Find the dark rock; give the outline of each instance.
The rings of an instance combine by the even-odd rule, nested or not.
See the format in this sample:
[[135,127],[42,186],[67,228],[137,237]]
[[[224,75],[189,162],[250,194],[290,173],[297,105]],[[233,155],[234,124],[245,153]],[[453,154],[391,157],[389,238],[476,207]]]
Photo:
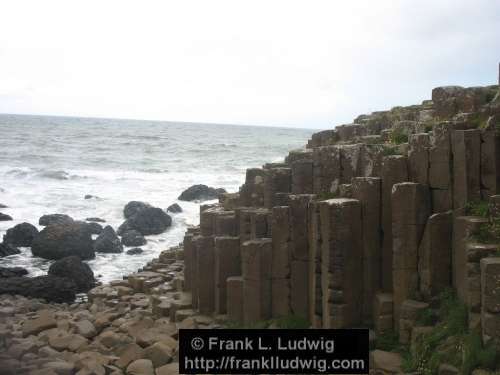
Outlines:
[[118,236],[115,231],[112,227],[108,225],[103,230],[97,238],[94,243],[94,248],[96,252],[107,253],[119,253],[123,252],[123,247]]
[[12,277],[0,279],[0,294],[22,295],[23,296],[33,298],[42,298],[49,302],[61,303],[74,301],[77,288],[74,282],[70,279],[47,275],[32,278],[26,277]]
[[141,248],[137,247],[135,248],[133,248],[126,251],[126,254],[131,255],[135,255],[140,254],[144,251]]
[[122,235],[129,230],[136,230],[143,235],[150,235],[162,233],[171,225],[172,221],[171,217],[159,208],[149,206],[140,210],[126,220],[118,229],[118,234]]
[[140,211],[144,209],[152,207],[147,203],[138,201],[130,201],[124,208],[124,217],[127,219],[131,217]]
[[199,185],[194,185],[182,192],[178,199],[184,201],[202,201],[207,200],[218,199],[219,195],[226,192],[226,190],[221,188],[216,189],[202,184],[197,184]]
[[28,274],[27,270],[21,267],[14,267],[8,268],[4,267],[0,267],[0,279],[3,278],[18,277],[23,276]]
[[39,220],[39,225],[43,226],[47,226],[53,224],[59,224],[70,223],[74,221],[70,216],[63,214],[51,214],[47,215],[43,215]]
[[87,218],[84,220],[91,222],[95,222],[102,223],[107,222],[104,219],[96,217],[89,217],[91,218]]
[[183,211],[182,210],[181,206],[176,203],[174,203],[167,208],[167,212],[175,213],[179,213]]
[[88,227],[78,222],[71,221],[65,223],[49,225],[40,232],[34,239],[32,243],[31,250],[33,255],[47,259],[60,259],[69,256],[76,255],[83,259],[90,259],[95,257],[95,253],[93,247],[93,243],[90,231]]
[[95,196],[93,195],[88,194],[84,196],[84,199],[88,200],[89,199],[101,199],[97,196]]
[[20,250],[10,244],[3,242],[5,243],[0,243],[0,257],[3,257],[20,253]]
[[4,209],[2,208],[8,208],[8,206],[0,203],[0,208]]
[[142,234],[136,230],[128,230],[122,234],[122,237],[121,241],[124,246],[140,246],[145,245],[147,241],[146,240]]
[[94,287],[95,283],[94,275],[89,265],[81,261],[80,257],[74,256],[69,256],[55,261],[50,267],[48,271],[48,275],[56,276],[70,279],[74,281],[78,292],[85,292]]
[[34,238],[38,235],[39,232],[37,228],[31,224],[25,222],[25,223],[18,224],[11,228],[7,230],[6,234],[3,237],[3,241],[14,246],[26,247],[30,247]]
[[12,221],[13,219],[12,217],[6,214],[0,213],[0,221]]
[[95,222],[88,222],[90,223],[85,223],[92,235],[93,234],[97,234],[97,235],[101,233],[103,229],[103,227],[99,224]]

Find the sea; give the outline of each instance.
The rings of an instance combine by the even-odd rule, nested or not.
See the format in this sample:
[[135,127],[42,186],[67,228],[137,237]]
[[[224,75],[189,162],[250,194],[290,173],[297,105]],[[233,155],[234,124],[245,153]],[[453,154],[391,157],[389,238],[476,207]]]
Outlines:
[[[104,282],[118,279],[139,269],[161,252],[181,242],[186,228],[199,223],[199,203],[178,201],[179,194],[194,183],[224,188],[229,192],[236,192],[244,181],[246,168],[261,166],[265,163],[282,161],[290,150],[304,147],[314,130],[287,128],[112,119],[19,115],[0,114],[0,203],[9,206],[0,211],[13,217],[13,221],[0,221],[0,240],[8,229],[19,223],[28,222],[40,228],[38,221],[43,214],[64,213],[79,221],[92,216],[102,218],[115,229],[124,221],[123,208],[127,202],[134,200],[143,201],[164,209],[173,203],[179,203],[183,213],[171,214],[174,224],[163,234],[146,237],[148,241],[139,255],[97,253],[96,258],[88,262],[98,280]],[[21,254],[0,258],[0,266],[9,267],[17,266],[27,268],[30,277],[46,274],[51,261],[32,256],[30,248],[21,248]],[[96,198],[85,199],[86,194]]]

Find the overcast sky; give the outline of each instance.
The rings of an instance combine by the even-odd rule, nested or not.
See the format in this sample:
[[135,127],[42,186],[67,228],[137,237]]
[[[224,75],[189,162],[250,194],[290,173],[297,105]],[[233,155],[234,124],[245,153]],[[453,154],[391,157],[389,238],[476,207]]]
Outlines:
[[439,0],[297,1],[251,0],[151,1],[1,0],[0,5],[0,113],[48,114],[305,127],[326,128],[351,121],[356,115],[399,105],[415,104],[429,98],[433,87],[452,84],[468,86],[496,84],[500,59],[500,0]]

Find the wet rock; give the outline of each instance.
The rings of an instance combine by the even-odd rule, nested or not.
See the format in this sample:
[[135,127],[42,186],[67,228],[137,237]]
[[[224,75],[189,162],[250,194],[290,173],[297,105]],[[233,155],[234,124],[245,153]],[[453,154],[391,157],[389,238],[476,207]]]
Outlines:
[[127,219],[118,229],[118,234],[122,235],[127,231],[132,230],[136,230],[143,235],[151,235],[163,233],[172,223],[171,217],[159,208],[149,206],[141,209]]
[[86,200],[93,199],[101,199],[97,196],[95,196],[93,195],[88,194],[84,196],[85,201]]
[[118,236],[112,227],[108,225],[103,230],[96,240],[95,239],[94,248],[96,252],[109,253],[119,253],[123,252],[123,247]]
[[8,268],[4,267],[0,267],[0,278],[19,277],[23,276],[28,274],[28,271],[26,269],[19,267],[14,267]]
[[63,214],[51,214],[47,215],[43,215],[39,220],[39,225],[43,226],[47,226],[53,224],[61,224],[70,223],[74,221],[70,216]]
[[9,244],[5,243],[0,243],[0,257],[11,256],[9,255],[19,254],[20,252],[20,250],[13,246]]
[[102,223],[107,222],[103,219],[98,217],[88,217],[90,218],[86,218],[85,221],[94,222]]
[[69,279],[49,275],[30,278],[26,277],[13,277],[2,279],[0,279],[0,294],[4,294],[19,295],[32,298],[41,298],[51,302],[63,303],[64,302],[72,302],[75,298],[77,288],[74,282]]
[[[8,208],[8,206],[4,204],[1,204],[0,202],[0,209],[7,208]],[[1,188],[0,191],[2,191]]]
[[226,190],[221,188],[216,188],[206,186],[208,185],[199,184],[198,185],[194,185],[182,192],[178,199],[184,201],[202,201],[207,200],[218,199],[219,195],[226,192]]
[[3,241],[14,246],[26,247],[30,247],[33,240],[39,232],[37,228],[31,224],[24,222],[25,223],[18,224],[11,228],[7,230],[6,234],[3,237]]
[[141,248],[137,247],[135,248],[133,248],[126,251],[126,254],[131,255],[135,255],[143,253],[143,250]]
[[90,259],[95,257],[95,253],[93,247],[93,243],[90,232],[87,226],[76,222],[72,221],[61,224],[55,224],[49,225],[40,232],[33,240],[31,250],[33,255],[47,259],[60,259],[69,256],[74,255],[78,256],[82,259]]
[[13,219],[12,217],[6,214],[4,214],[0,212],[0,221],[12,221]]
[[80,258],[76,256],[70,256],[58,260],[51,265],[48,271],[48,275],[63,277],[73,280],[77,288],[77,292],[85,292],[94,287],[95,283],[94,275],[92,270],[86,263],[82,262]]
[[103,230],[103,227],[99,224],[95,222],[86,223],[86,224],[91,234],[95,234],[99,235]]
[[148,203],[137,201],[130,201],[124,208],[124,217],[127,219],[131,217],[143,209],[151,207]]
[[121,241],[124,246],[135,246],[135,247],[144,245],[147,242],[143,235],[139,232],[135,230],[130,230],[123,233]]
[[179,213],[183,211],[180,205],[176,203],[174,203],[167,208],[167,212],[175,213]]

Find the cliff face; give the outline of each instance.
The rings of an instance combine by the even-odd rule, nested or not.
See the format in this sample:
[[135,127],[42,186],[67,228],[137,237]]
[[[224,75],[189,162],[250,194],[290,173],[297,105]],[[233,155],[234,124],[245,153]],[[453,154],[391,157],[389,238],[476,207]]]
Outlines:
[[[238,194],[225,194],[218,205],[201,207],[200,227],[189,231],[184,238],[185,264],[185,289],[192,292],[192,304],[203,313],[228,313],[230,319],[247,323],[290,314],[306,317],[313,327],[334,328],[372,326],[379,332],[390,330],[398,331],[401,342],[409,342],[419,311],[428,308],[435,297],[452,287],[468,308],[470,325],[481,327],[484,341],[500,340],[500,260],[493,228],[498,219],[500,180],[500,99],[497,86],[465,88],[453,86],[435,88],[431,99],[410,107],[396,107],[390,110],[357,117],[354,123],[315,133],[304,149],[291,151],[284,162],[247,170],[246,181]],[[488,242],[474,234],[491,231]],[[483,211],[477,209],[488,204],[491,209]]]

